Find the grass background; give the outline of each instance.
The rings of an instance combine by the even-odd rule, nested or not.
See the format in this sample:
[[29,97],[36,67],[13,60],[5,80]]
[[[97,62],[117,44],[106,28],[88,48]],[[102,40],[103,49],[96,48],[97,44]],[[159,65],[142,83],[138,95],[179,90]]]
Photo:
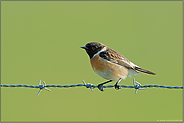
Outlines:
[[[97,85],[97,84],[106,81],[97,75],[92,69],[87,54],[80,47],[91,41],[97,41],[105,44],[121,53],[131,61],[139,66],[157,73],[157,76],[146,75],[134,76],[121,82],[120,84],[131,85],[134,77],[143,85],[153,84],[179,86],[183,86],[182,71],[183,66],[182,57],[183,57],[182,50],[183,46],[182,37],[182,1],[131,1],[105,1],[79,1],[57,1],[53,2],[49,1],[23,2],[2,1],[1,6],[1,84],[20,84],[37,85],[40,79],[48,84],[58,84],[62,85],[75,84],[82,84],[82,80]],[[137,95],[134,89],[128,89],[124,88],[118,91],[113,88],[100,92],[97,88],[92,92],[84,87],[78,87],[74,88],[51,88],[51,92],[44,91],[37,97],[36,95],[39,89],[25,88],[1,88],[1,121],[14,121],[18,122],[33,121],[41,122],[48,121],[52,122],[73,121],[88,121],[129,122],[136,121],[147,122],[151,121],[154,122],[163,120],[168,121],[183,121],[183,90],[175,90],[155,88],[149,88],[143,91],[139,90]],[[114,82],[109,84],[116,84]]]

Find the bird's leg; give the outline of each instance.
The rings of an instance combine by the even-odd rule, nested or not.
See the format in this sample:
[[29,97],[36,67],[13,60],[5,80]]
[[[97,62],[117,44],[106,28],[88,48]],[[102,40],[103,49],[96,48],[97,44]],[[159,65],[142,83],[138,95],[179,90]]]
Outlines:
[[123,78],[120,78],[115,85],[115,89],[118,90],[122,88],[123,87],[121,87],[118,85],[122,79]]
[[107,81],[103,83],[102,83],[97,86],[100,91],[103,91],[103,85],[112,81],[113,80],[108,80],[110,81]]

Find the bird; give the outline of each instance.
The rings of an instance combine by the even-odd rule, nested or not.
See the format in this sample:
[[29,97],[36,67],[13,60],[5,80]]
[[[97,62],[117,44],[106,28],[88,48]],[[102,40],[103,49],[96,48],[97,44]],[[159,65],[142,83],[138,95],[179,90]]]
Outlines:
[[115,85],[115,89],[119,90],[121,88],[119,85],[119,84],[122,79],[125,80],[128,75],[131,79],[131,75],[137,75],[141,73],[139,72],[152,75],[157,75],[157,74],[148,70],[142,68],[138,66],[130,61],[120,53],[99,42],[89,42],[84,46],[80,47],[86,51],[90,59],[90,61],[92,68],[96,74],[109,81],[107,81],[102,83],[97,86],[100,91],[104,91],[103,89],[103,85],[113,81],[117,81]]

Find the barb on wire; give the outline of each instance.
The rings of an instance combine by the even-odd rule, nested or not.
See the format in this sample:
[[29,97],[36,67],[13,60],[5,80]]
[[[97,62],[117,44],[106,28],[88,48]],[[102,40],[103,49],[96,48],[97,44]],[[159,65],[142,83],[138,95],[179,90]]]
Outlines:
[[[11,85],[1,84],[1,87],[25,87],[34,88],[38,88],[40,89],[37,95],[37,97],[40,93],[42,89],[44,89],[48,91],[52,91],[49,89],[45,87],[55,87],[64,88],[85,86],[86,88],[90,88],[92,92],[94,88],[98,88],[99,87],[89,83],[86,84],[84,80],[83,81],[84,84],[68,85],[46,85],[45,81],[44,80],[42,85],[41,83],[41,79],[39,82],[39,86],[27,85],[20,85],[22,84],[16,85]],[[125,88],[135,88],[136,90],[135,89],[135,94],[137,94],[138,89],[141,90],[145,89],[149,87],[149,88],[154,87],[173,89],[183,89],[183,86],[172,86],[156,85],[141,85],[139,82],[135,81],[135,77],[133,80],[133,84],[134,84],[133,86],[121,85],[119,85],[120,87]],[[106,85],[108,86],[103,85],[103,88],[111,88],[115,86],[113,85]]]
[[[134,87],[136,90],[135,89],[135,94],[137,94],[137,90],[139,89],[142,90],[147,88],[142,88],[140,83],[134,80],[136,79],[134,77],[133,81]],[[137,85],[136,86],[136,84],[137,84]]]
[[39,87],[40,89],[37,95],[38,97],[42,89],[44,89],[48,91],[52,91],[50,89],[46,88],[46,84],[44,80],[43,82],[44,84],[42,86],[41,81],[40,79],[39,83]]
[[90,88],[91,90],[92,92],[94,87],[93,84],[88,83],[87,85],[83,79],[84,86],[86,86],[86,88]]

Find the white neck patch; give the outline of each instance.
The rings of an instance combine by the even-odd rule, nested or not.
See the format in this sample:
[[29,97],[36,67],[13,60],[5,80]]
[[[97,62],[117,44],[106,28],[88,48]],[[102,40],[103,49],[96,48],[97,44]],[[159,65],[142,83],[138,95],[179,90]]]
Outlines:
[[100,53],[104,51],[106,51],[107,48],[105,47],[99,51],[95,54],[94,54],[92,58],[94,57]]

